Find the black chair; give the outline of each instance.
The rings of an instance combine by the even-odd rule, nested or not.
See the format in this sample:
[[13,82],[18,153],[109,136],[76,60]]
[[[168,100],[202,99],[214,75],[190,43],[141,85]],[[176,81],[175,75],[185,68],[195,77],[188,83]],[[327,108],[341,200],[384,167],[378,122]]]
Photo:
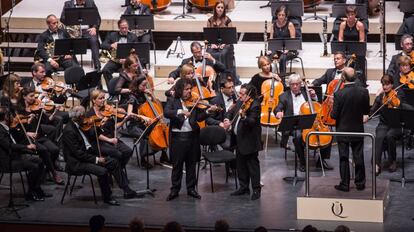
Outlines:
[[[21,181],[23,192],[24,196],[26,196],[26,190],[24,182],[24,180],[22,172],[24,172],[26,171],[22,168],[14,168],[12,171],[11,175],[13,175],[15,173],[19,173]],[[5,173],[10,174],[8,168],[5,168],[0,165],[0,174],[1,172],[0,180],[0,184]],[[14,187],[12,186],[8,186],[7,189]],[[27,174],[26,172],[26,176],[27,178]],[[10,182],[9,185],[11,184]]]
[[95,204],[97,204],[96,193],[95,195],[95,190],[92,177],[90,173],[83,171],[79,172],[75,172],[71,171],[69,167],[66,164],[65,172],[66,172],[68,176],[66,184],[61,200],[61,204],[63,204],[64,199],[70,184],[70,181],[73,175],[75,177],[70,191],[69,195],[72,195],[73,190],[76,183],[78,175],[79,176],[89,176],[93,193],[94,200]]
[[[72,89],[75,89],[80,80],[85,76],[85,73],[82,67],[78,66],[73,66],[69,68],[68,68],[64,71],[64,75],[65,83],[71,86]],[[72,106],[74,106],[74,97],[80,98],[76,93],[74,94],[72,94]]]
[[116,77],[112,78],[109,82],[107,87],[108,89],[108,94],[110,95],[110,99],[115,99],[119,100],[119,93],[117,93],[115,89],[117,84],[121,77]]
[[[213,181],[213,177],[212,168],[213,164],[226,163],[232,161],[236,159],[236,155],[232,152],[227,150],[219,150],[217,145],[223,144],[226,139],[226,133],[224,129],[218,126],[207,126],[209,127],[202,128],[200,132],[200,145],[207,146],[207,152],[203,152],[202,155],[207,163],[208,162],[210,168],[210,172],[211,186],[212,192],[214,192]],[[234,174],[236,188],[237,190],[237,173],[235,169]],[[227,182],[229,174],[226,169],[226,182]],[[200,166],[198,166],[197,177],[199,172]]]

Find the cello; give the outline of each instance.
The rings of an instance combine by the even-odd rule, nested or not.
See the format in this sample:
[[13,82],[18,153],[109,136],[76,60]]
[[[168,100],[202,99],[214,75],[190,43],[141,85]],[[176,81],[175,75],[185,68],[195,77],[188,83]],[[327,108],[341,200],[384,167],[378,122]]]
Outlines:
[[213,9],[215,5],[219,0],[189,0],[189,1],[192,5],[198,9],[203,10],[213,10]]
[[[301,105],[300,110],[301,115],[313,114],[317,114],[314,122],[312,128],[308,129],[304,129],[302,132],[302,138],[305,143],[306,141],[306,137],[309,132],[313,131],[317,131],[328,132],[330,131],[329,127],[324,124],[321,119],[321,105],[317,102],[312,101],[306,81],[304,81],[305,90],[307,95],[308,100]],[[332,140],[332,136],[328,135],[313,135],[309,137],[309,147],[316,149],[319,148],[324,147],[330,144]]]
[[154,13],[156,12],[160,12],[164,10],[171,4],[171,0],[141,0],[142,3],[145,4],[150,7],[151,12]]
[[[206,65],[206,60],[205,56],[207,44],[207,41],[205,41],[205,46],[203,47],[202,54],[203,58],[202,62],[202,66],[195,68],[195,74],[197,74],[202,78],[207,77],[208,77],[207,85],[212,85],[212,82],[215,81],[216,74],[212,66]],[[214,91],[212,91],[209,89],[201,85],[200,81],[196,75],[194,77],[194,78],[196,82],[196,86],[192,88],[194,89],[192,91],[196,92],[201,98],[201,100],[211,98],[216,96]]]
[[[331,118],[330,114],[333,108],[333,94],[344,87],[343,79],[341,78],[339,79],[335,79],[331,81],[327,87],[326,95],[326,98],[322,104],[322,120],[324,124],[331,126],[335,126],[336,124],[336,120]],[[352,54],[350,58],[347,63],[346,67],[348,67],[354,62],[356,58],[356,54]]]

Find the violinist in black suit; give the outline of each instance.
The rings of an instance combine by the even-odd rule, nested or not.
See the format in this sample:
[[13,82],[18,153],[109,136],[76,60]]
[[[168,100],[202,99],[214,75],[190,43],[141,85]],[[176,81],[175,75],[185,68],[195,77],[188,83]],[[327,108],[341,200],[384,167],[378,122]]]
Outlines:
[[[331,117],[336,120],[336,128],[338,132],[364,132],[363,116],[369,114],[370,109],[369,100],[369,94],[367,89],[355,84],[355,70],[347,67],[344,70],[342,74],[345,82],[345,87],[334,94],[334,100],[333,109],[331,113]],[[340,160],[340,169],[341,181],[339,185],[334,185],[336,190],[348,192],[349,190],[350,179],[349,160],[349,145],[352,148],[353,160],[355,164],[355,183],[357,191],[365,189],[365,170],[363,154],[363,149],[364,141],[362,137],[337,137]]]
[[236,101],[236,96],[234,90],[234,85],[233,81],[230,76],[229,78],[222,80],[220,84],[220,91],[216,91],[216,97],[213,98],[210,102],[210,104],[219,106],[224,110],[213,113],[210,117],[209,116],[206,120],[207,125],[217,125],[223,127],[224,127],[223,119],[224,120],[225,119],[225,115],[234,104]]
[[255,200],[259,199],[261,195],[260,176],[260,165],[258,157],[260,149],[262,150],[260,117],[260,103],[257,97],[257,93],[255,87],[249,84],[243,84],[239,92],[239,100],[236,104],[225,116],[224,125],[225,128],[231,128],[237,145],[236,148],[236,154],[237,170],[240,186],[241,187],[230,195],[237,196],[246,194],[250,194],[249,185],[251,183],[253,192],[251,196],[251,200]]
[[[104,41],[101,45],[102,49],[107,50],[110,55],[112,51],[116,51],[118,43],[129,43],[138,42],[137,36],[133,33],[129,32],[129,27],[127,19],[119,19],[118,22],[118,26],[119,32],[112,32],[107,35]],[[112,78],[112,73],[119,71],[122,67],[122,65],[125,61],[125,59],[116,59],[116,57],[112,57],[106,64],[103,68],[102,71],[107,85],[109,85],[109,82]]]
[[400,68],[398,62],[399,58],[404,55],[409,56],[410,56],[413,50],[413,36],[412,36],[408,34],[404,34],[401,38],[400,44],[402,48],[401,52],[395,55],[393,55],[390,63],[387,70],[387,74],[391,76],[393,79],[393,88],[396,88],[400,83]]
[[[126,15],[151,15],[151,11],[149,6],[145,4],[142,3],[141,0],[132,0],[130,5],[127,8],[124,13]],[[134,31],[138,37],[138,42],[150,43],[151,39],[151,35],[149,31],[147,30],[134,30]]]
[[[197,108],[190,110],[187,107],[184,102],[189,100],[191,97],[191,91],[192,85],[191,80],[183,78],[177,81],[175,85],[175,96],[168,98],[164,111],[164,116],[170,120],[170,126],[171,136],[169,148],[170,150],[170,156],[173,167],[171,178],[172,186],[167,201],[177,198],[180,190],[184,162],[186,166],[186,180],[187,194],[192,197],[197,199],[201,199],[201,197],[195,189],[197,183],[196,174],[196,164],[199,160],[201,154],[199,138],[200,126],[196,123],[207,119],[207,113]],[[216,106],[212,106],[206,111],[212,111],[216,110]]]
[[[275,109],[274,112],[277,118],[281,118],[285,116],[291,116],[300,114],[300,108],[302,104],[308,101],[308,98],[304,88],[301,88],[302,82],[301,77],[297,74],[293,74],[289,76],[288,83],[291,91],[286,91],[279,96],[279,101],[278,105]],[[305,171],[305,160],[304,147],[305,145],[301,135],[302,135],[302,131],[298,130],[296,133],[296,138],[293,139],[295,150],[299,158],[299,170],[303,172]],[[328,170],[334,169],[327,163],[326,159],[329,159],[331,150],[331,145],[320,149],[322,160],[322,164],[324,168]],[[314,90],[310,89],[310,95],[312,100],[317,101],[317,97]],[[320,161],[317,161],[315,166],[320,167]]]
[[55,54],[51,54],[54,46],[53,44],[56,39],[66,39],[70,38],[70,37],[67,31],[62,29],[58,28],[58,18],[52,14],[47,16],[46,21],[48,28],[47,30],[40,34],[38,39],[37,54],[45,65],[46,69],[46,73],[49,77],[53,72],[63,69],[64,70],[76,64],[77,64],[72,56],[70,55],[61,56],[57,57],[53,57]]
[[[191,50],[193,56],[182,60],[182,62],[180,66],[169,74],[168,82],[169,84],[173,84],[175,79],[177,79],[180,75],[180,71],[182,66],[189,63],[193,64],[193,66],[197,68],[197,67],[202,65],[203,58],[202,51],[202,45],[198,42],[192,42],[190,46]],[[220,62],[215,59],[211,54],[207,53],[205,53],[206,65],[212,66],[216,72],[217,74],[225,71],[225,66]]]
[[93,25],[81,25],[82,34],[82,38],[87,38],[92,52],[92,61],[93,59],[95,69],[100,70],[101,68],[99,57],[99,43],[98,38],[99,34],[98,33],[101,22],[101,18],[97,7],[94,0],[69,0],[65,1],[60,20],[62,23],[67,24],[64,12],[66,8],[95,8],[98,13],[97,23]]
[[[36,144],[30,144],[26,145],[17,143],[13,136],[9,131],[9,127],[10,123],[9,118],[9,113],[6,107],[0,107],[0,166],[2,171],[8,171],[9,169],[10,158],[12,157],[11,167],[12,171],[15,170],[20,170],[27,171],[28,175],[28,180],[29,188],[26,194],[26,199],[36,201],[43,201],[45,197],[51,197],[51,195],[44,193],[40,186],[41,182],[41,177],[43,170],[44,165],[41,160],[36,156],[28,155],[34,153],[37,149]],[[12,152],[11,157],[9,152]]]

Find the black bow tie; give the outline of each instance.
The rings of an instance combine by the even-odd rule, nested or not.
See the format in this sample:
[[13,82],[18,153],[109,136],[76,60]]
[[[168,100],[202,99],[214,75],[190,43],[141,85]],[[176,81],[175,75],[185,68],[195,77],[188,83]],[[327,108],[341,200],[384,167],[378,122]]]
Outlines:
[[233,101],[233,98],[232,97],[228,97],[227,100],[228,101]]
[[36,86],[40,86],[41,84],[41,82],[36,82]]
[[300,92],[296,94],[294,94],[296,98],[297,97],[301,95],[303,94]]
[[204,60],[200,59],[199,60],[195,60],[195,63],[202,62]]
[[120,34],[120,37],[123,38],[127,38],[127,35]]
[[337,75],[342,73],[342,70],[336,70],[336,73]]

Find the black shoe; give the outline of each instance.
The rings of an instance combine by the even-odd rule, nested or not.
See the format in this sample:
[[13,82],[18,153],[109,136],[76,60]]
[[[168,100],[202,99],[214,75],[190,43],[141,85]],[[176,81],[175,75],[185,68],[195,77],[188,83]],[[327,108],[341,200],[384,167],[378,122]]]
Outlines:
[[201,197],[196,190],[192,189],[193,190],[188,190],[187,193],[187,195],[197,199],[201,199]]
[[111,198],[107,200],[104,200],[104,203],[114,206],[119,206],[120,204],[118,201],[113,198]]
[[49,198],[53,197],[53,194],[44,192],[42,189],[40,189],[36,191],[37,196],[41,197],[42,198]]
[[170,201],[178,197],[179,196],[178,192],[172,191],[171,191],[166,200],[169,201]]
[[32,192],[30,193],[28,193],[25,198],[27,199],[25,200],[32,201],[44,201],[44,198],[37,195],[36,193]]
[[124,199],[127,199],[138,198],[138,194],[134,191],[130,189],[129,189],[125,191],[124,192]]
[[241,188],[239,188],[239,189],[235,191],[230,194],[232,196],[238,196],[247,194],[248,195],[250,194],[250,190],[246,188],[245,189]]
[[356,189],[359,191],[363,191],[365,189],[365,185],[363,184],[359,185],[356,185]]
[[349,187],[347,187],[343,185],[336,185],[334,186],[336,190],[342,191],[345,192],[349,192]]
[[259,190],[254,190],[252,194],[251,199],[252,201],[255,200],[259,199],[261,196],[261,191]]

